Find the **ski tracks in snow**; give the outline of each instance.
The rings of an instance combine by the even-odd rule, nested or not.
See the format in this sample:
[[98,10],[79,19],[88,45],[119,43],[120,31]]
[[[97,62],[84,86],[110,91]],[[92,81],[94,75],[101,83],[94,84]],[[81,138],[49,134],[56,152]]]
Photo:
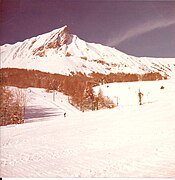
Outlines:
[[[67,102],[65,97],[60,93],[57,92],[56,94],[55,92],[55,101],[53,101],[53,93],[46,93],[44,89],[39,90],[34,88],[30,88],[28,91],[28,95],[30,98],[28,103],[27,104],[25,119],[25,122],[32,122],[39,121],[50,120],[51,118],[49,117],[58,118],[59,116],[63,116],[64,112],[65,112],[68,114],[75,113],[79,111]],[[58,98],[57,95],[57,94],[58,94]]]
[[[174,82],[166,86],[165,82],[161,82],[165,87],[164,93],[159,93],[160,97],[158,102],[149,103],[142,106],[129,106],[117,107],[111,110],[100,110],[100,111],[72,114],[64,118],[62,114],[62,107],[67,107],[63,97],[59,96],[53,104],[52,100],[52,94],[46,94],[45,92],[41,95],[39,90],[34,90],[35,93],[31,92],[29,105],[31,114],[28,114],[28,120],[32,119],[38,123],[28,123],[16,125],[10,125],[5,127],[1,127],[1,177],[94,177],[165,177],[175,177],[175,123],[174,119],[175,115],[174,106],[175,99],[174,92]],[[69,106],[72,111],[75,109]],[[59,106],[62,102],[63,106]]]

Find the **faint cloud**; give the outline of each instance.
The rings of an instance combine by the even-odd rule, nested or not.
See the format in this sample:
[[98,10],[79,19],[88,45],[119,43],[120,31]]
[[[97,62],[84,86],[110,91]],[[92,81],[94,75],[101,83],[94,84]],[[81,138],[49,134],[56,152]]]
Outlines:
[[126,30],[128,31],[123,31],[116,35],[110,39],[108,39],[107,44],[109,46],[113,46],[118,45],[126,40],[151,31],[155,30],[155,29],[167,27],[171,25],[175,24],[175,16],[170,19],[160,18],[162,19],[152,20],[148,21],[143,23],[143,22],[137,25],[133,25],[133,27],[129,27],[131,28]]

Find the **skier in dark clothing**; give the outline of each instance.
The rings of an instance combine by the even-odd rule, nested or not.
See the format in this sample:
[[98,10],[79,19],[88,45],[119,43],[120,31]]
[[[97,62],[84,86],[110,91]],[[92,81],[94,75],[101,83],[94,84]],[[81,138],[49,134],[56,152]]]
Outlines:
[[143,94],[141,93],[140,88],[138,93],[139,101],[139,105],[142,105],[142,98]]
[[64,114],[64,117],[66,117],[66,111]]

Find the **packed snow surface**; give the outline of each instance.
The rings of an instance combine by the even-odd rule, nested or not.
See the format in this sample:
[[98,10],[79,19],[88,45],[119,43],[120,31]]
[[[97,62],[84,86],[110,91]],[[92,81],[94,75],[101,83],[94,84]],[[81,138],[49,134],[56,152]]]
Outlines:
[[[5,126],[1,127],[1,177],[165,177],[175,177],[175,102],[175,80],[169,80],[165,81],[115,83],[96,87],[96,92],[100,87],[105,95],[108,95],[115,100],[119,96],[119,104],[117,108],[95,111],[91,111],[82,113],[70,105],[66,96],[59,93],[56,94],[55,101],[53,101],[53,93],[47,93],[42,89],[28,88],[26,91],[28,99],[25,124]],[[143,95],[143,105],[139,106],[137,93],[139,88]],[[62,116],[64,112],[68,113],[66,117]],[[159,89],[162,85],[165,89]]]

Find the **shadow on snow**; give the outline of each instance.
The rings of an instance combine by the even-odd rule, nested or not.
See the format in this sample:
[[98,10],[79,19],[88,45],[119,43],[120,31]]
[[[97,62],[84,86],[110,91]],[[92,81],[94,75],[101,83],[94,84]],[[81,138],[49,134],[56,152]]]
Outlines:
[[49,116],[50,117],[54,117],[58,116],[56,117],[63,115],[63,112],[61,111],[56,111],[55,108],[37,108],[34,106],[28,106],[25,111],[25,123],[36,122],[48,120],[50,120]]

